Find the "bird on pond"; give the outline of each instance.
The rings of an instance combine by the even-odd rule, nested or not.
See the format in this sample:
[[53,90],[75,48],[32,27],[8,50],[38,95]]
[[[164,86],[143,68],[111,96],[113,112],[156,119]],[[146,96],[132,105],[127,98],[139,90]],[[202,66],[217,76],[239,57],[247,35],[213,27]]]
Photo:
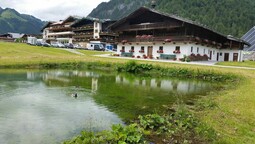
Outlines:
[[77,98],[78,96],[77,92],[76,94],[75,92],[73,95],[72,93],[72,97]]

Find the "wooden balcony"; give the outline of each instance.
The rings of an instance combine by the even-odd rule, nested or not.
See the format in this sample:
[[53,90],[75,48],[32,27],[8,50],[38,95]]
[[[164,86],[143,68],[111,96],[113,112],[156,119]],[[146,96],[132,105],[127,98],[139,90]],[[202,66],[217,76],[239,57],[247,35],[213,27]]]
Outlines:
[[109,32],[100,32],[100,36],[118,36],[118,34],[117,33]]
[[73,29],[73,31],[89,31],[87,30],[92,31],[94,30],[94,26],[92,25],[86,25],[88,26],[78,27]]
[[144,30],[159,29],[168,29],[181,27],[183,27],[175,23],[149,23],[147,24],[142,24],[130,25],[123,28],[122,29],[121,31],[131,31]]
[[69,31],[73,29],[70,27],[61,26],[57,26],[55,27],[50,27],[49,30],[54,32],[55,31]]
[[93,33],[77,33],[73,35],[73,37],[78,38],[89,37],[93,37]]
[[187,42],[194,41],[195,39],[194,37],[188,36],[155,36],[157,37],[151,36],[142,36],[140,37],[120,37],[118,38],[118,42],[124,42],[122,41],[133,42],[175,42],[182,41]]

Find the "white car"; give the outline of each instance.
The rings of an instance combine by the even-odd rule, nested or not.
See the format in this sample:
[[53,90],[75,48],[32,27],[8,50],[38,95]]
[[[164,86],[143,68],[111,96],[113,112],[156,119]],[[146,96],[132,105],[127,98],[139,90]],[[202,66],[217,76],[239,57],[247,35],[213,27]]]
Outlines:
[[74,44],[74,48],[77,49],[82,49],[83,47],[79,44]]
[[65,45],[61,43],[57,42],[50,44],[54,47],[65,48]]

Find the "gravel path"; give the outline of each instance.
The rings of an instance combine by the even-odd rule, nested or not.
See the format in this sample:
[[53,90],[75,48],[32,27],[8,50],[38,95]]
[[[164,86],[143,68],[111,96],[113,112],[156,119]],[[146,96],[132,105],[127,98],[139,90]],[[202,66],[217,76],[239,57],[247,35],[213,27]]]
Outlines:
[[72,49],[62,49],[72,53],[79,55],[84,55],[82,56],[86,55],[82,53],[77,51],[78,50]]

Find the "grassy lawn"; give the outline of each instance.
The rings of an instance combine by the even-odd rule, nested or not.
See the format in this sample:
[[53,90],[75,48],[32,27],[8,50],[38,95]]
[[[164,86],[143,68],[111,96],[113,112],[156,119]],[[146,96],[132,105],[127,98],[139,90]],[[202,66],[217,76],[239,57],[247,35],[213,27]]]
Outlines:
[[[250,70],[234,69],[205,66],[192,65],[171,63],[147,62],[148,63],[159,66],[164,67],[179,67],[193,69],[211,70],[223,73],[232,73],[237,74],[245,78],[237,85],[235,89],[226,90],[221,93],[213,94],[209,94],[215,97],[212,98],[216,103],[217,107],[212,109],[208,108],[202,111],[196,113],[202,121],[213,127],[220,135],[221,139],[219,139],[218,143],[234,143],[232,144],[241,143],[255,143],[255,70]],[[129,60],[96,57],[92,55],[105,54],[105,52],[101,52],[80,50],[78,51],[85,54],[84,56],[77,55],[66,51],[61,49],[49,48],[44,47],[30,46],[25,44],[21,44],[7,43],[0,42],[0,66],[12,65],[25,64],[48,63],[60,63],[77,61],[88,62],[96,62],[119,63],[123,63]],[[255,62],[248,61],[241,63],[229,62],[227,63],[223,62],[217,64],[222,65],[229,65],[242,66],[255,67]],[[145,62],[140,60],[140,63],[147,63]]]
[[248,67],[255,68],[255,61],[245,61],[243,62],[218,62],[217,65],[230,66],[246,67]]

